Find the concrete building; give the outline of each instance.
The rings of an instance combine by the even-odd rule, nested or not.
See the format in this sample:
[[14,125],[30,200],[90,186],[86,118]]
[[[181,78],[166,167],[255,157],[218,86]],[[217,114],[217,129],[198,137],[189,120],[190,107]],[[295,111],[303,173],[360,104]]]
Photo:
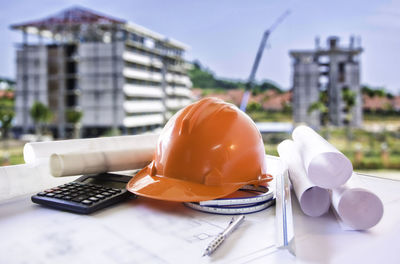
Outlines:
[[[97,136],[112,128],[120,130],[124,133],[135,133],[163,126],[166,121],[174,112],[190,103],[192,99],[191,88],[192,84],[186,73],[189,66],[184,59],[184,53],[187,48],[185,44],[135,24],[107,16],[79,7],[73,7],[52,16],[34,21],[12,25],[12,29],[22,31],[23,40],[17,49],[16,124],[16,130],[27,133],[33,130],[34,124],[30,117],[29,111],[36,100],[50,107],[55,117],[51,127],[57,137],[64,138],[72,126],[66,118],[66,111],[71,110],[78,110],[83,112],[82,126],[83,136]],[[34,40],[28,39],[28,35],[36,35]]]
[[[331,125],[342,126],[350,121],[350,125],[358,127],[362,125],[362,99],[360,83],[360,62],[359,57],[363,50],[358,42],[356,46],[354,37],[350,37],[350,44],[346,47],[339,45],[339,38],[331,36],[328,40],[328,47],[324,48],[319,46],[319,39],[316,39],[316,46],[314,50],[296,50],[290,51],[290,55],[293,59],[293,115],[295,123],[306,123],[311,126],[317,128],[321,125],[322,113],[315,111],[309,111],[312,104],[320,100],[321,96],[325,98],[328,110],[327,117]],[[354,106],[349,109],[344,98],[345,93],[354,95]]]

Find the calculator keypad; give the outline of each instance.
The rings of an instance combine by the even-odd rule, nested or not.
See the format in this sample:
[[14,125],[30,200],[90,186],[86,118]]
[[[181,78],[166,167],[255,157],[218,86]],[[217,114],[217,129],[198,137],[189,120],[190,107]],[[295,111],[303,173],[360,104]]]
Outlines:
[[121,190],[116,188],[107,187],[99,185],[92,184],[88,184],[77,182],[73,182],[55,187],[44,191],[37,194],[38,196],[42,196],[60,199],[62,200],[71,201],[79,203],[86,205],[91,205],[104,199],[115,195],[121,192]]

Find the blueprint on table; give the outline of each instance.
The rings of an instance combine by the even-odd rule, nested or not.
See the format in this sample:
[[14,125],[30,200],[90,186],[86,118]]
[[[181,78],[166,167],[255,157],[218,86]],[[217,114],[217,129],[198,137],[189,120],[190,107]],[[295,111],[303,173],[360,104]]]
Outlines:
[[9,217],[0,217],[0,231],[2,235],[0,242],[0,263],[72,263],[77,260],[81,263],[181,263],[217,261],[228,263],[274,245],[274,208],[247,216],[245,221],[223,244],[211,257],[201,257],[204,249],[214,236],[223,230],[230,220],[229,216],[212,215],[194,211],[178,203],[160,202],[147,199],[137,199],[90,216],[75,215],[70,213],[57,211],[34,205],[25,200],[14,201],[14,206],[19,206],[18,217],[12,217],[13,212],[9,212]]
[[[88,216],[59,211],[39,206],[30,202],[29,197],[8,202],[0,205],[0,231],[2,238],[0,242],[0,263],[73,263],[77,261],[83,263],[242,263],[263,252],[264,255],[275,250],[275,207],[253,214],[247,215],[244,222],[221,246],[211,257],[202,257],[203,251],[211,240],[227,226],[232,216],[217,215],[198,212],[186,207],[180,203],[166,202],[143,198],[139,198]],[[268,172],[273,174],[279,170],[279,160],[272,160]]]

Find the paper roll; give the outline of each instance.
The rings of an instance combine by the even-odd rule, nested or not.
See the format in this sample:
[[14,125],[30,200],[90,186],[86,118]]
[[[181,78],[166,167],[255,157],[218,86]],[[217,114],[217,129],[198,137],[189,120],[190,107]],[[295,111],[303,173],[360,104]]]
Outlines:
[[106,172],[110,172],[139,169],[142,168],[151,162],[155,149],[155,143],[148,146],[137,146],[131,149],[112,151],[98,151],[62,154],[52,154],[50,158],[50,170],[52,175],[57,177],[86,174],[92,174]]
[[100,138],[80,139],[65,140],[59,141],[39,142],[29,143],[25,144],[23,151],[25,163],[30,164],[35,163],[41,160],[48,160],[53,153],[61,154],[85,152],[95,152],[112,151],[134,149],[140,146],[152,146],[154,150],[158,139],[159,134],[142,134],[142,135],[107,137]]
[[329,189],[337,187],[344,184],[350,177],[353,170],[353,166],[349,159],[327,141],[310,128],[305,126],[300,126],[293,130],[292,136],[294,141],[298,146],[308,178],[316,185],[320,187]]
[[291,140],[285,140],[279,144],[277,148],[279,155],[283,161],[288,166],[290,179],[302,210],[305,214],[314,217],[321,216],[329,210],[330,204],[330,196],[328,190],[319,187],[312,183],[307,177],[300,154],[295,143]]
[[382,201],[374,193],[362,188],[353,188],[348,184],[347,184],[332,190],[332,205],[337,215],[344,224],[354,230],[366,230],[376,225],[382,218],[384,210]]

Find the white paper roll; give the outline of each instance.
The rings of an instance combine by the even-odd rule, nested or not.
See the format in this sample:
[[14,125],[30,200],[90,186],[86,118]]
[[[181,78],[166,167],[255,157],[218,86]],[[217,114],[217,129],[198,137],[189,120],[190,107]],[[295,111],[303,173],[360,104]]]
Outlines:
[[353,166],[349,159],[327,141],[310,128],[305,126],[299,126],[293,131],[292,136],[299,149],[307,175],[311,182],[320,187],[329,189],[337,187],[345,183],[350,177],[353,170]]
[[154,146],[155,149],[159,134],[142,134],[142,135],[107,137],[100,138],[80,139],[65,140],[59,141],[39,142],[29,143],[25,144],[23,152],[25,163],[31,164],[39,161],[40,160],[48,160],[53,153],[62,154],[84,152],[96,152],[124,150],[139,148],[137,146]]
[[[150,163],[153,157],[155,149],[155,143],[148,146],[137,146],[131,149],[111,151],[98,151],[62,154],[52,154],[50,158],[50,171],[53,176],[58,177],[75,175],[100,173],[139,169]],[[139,141],[138,145],[142,145]]]
[[330,206],[330,196],[328,190],[319,187],[314,184],[307,178],[302,159],[295,143],[291,140],[285,140],[279,144],[277,148],[279,155],[289,168],[289,176],[293,186],[301,208],[305,214],[313,217],[320,216],[327,212]]
[[337,215],[343,223],[350,228],[356,230],[366,230],[376,225],[382,218],[384,210],[382,201],[374,193],[362,188],[353,188],[348,184],[347,184],[332,190],[332,205]]

